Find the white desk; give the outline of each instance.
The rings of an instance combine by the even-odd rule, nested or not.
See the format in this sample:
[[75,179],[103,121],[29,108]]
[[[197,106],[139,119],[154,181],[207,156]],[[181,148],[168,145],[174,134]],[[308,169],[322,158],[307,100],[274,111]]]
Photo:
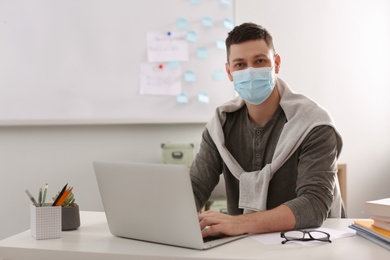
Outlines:
[[[335,240],[331,243],[313,243],[309,245],[302,245],[291,243],[270,246],[261,244],[250,237],[244,238],[218,247],[203,251],[182,248],[120,238],[112,236],[108,229],[104,212],[81,212],[81,227],[75,231],[62,232],[61,239],[39,240],[32,238],[29,230],[0,241],[0,259],[18,259],[39,260],[46,259],[63,260],[92,259],[96,260],[105,259],[115,260],[130,259],[236,259],[284,259],[289,260],[334,259],[390,259],[390,252],[383,248],[363,238],[356,236]],[[343,219],[329,219],[324,223],[324,227],[347,231],[352,231],[347,227],[353,220]]]

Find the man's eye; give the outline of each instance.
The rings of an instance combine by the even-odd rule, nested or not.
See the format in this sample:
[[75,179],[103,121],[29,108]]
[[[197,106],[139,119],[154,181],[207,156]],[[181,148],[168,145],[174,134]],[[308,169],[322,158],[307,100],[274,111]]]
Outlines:
[[257,60],[257,63],[264,63],[266,61],[264,59],[261,59]]
[[237,65],[236,63],[234,67],[242,67],[243,65],[243,63],[237,63]]

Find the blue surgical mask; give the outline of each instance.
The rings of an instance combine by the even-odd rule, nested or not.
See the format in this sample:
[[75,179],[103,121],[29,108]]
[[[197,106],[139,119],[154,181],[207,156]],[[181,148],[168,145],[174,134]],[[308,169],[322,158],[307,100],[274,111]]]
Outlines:
[[273,74],[273,67],[267,67],[257,68],[249,67],[249,68],[232,72],[233,81],[236,92],[237,91],[241,98],[250,103],[256,105],[263,103],[271,94],[274,88],[275,84]]

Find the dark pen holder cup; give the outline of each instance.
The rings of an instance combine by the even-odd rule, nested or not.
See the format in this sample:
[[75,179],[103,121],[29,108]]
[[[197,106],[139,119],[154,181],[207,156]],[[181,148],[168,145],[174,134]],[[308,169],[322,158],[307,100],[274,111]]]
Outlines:
[[76,230],[80,225],[80,219],[79,206],[77,205],[73,205],[75,206],[66,206],[62,207],[62,231],[67,231]]

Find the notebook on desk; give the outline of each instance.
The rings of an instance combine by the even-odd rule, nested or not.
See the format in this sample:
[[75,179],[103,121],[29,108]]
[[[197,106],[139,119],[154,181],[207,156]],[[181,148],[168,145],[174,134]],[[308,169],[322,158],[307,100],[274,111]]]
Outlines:
[[201,233],[188,168],[183,165],[155,164],[126,162],[105,162],[99,161],[93,163],[98,184],[110,232],[115,236],[196,249],[206,249],[235,240],[244,236],[218,238],[208,242],[204,242]]

